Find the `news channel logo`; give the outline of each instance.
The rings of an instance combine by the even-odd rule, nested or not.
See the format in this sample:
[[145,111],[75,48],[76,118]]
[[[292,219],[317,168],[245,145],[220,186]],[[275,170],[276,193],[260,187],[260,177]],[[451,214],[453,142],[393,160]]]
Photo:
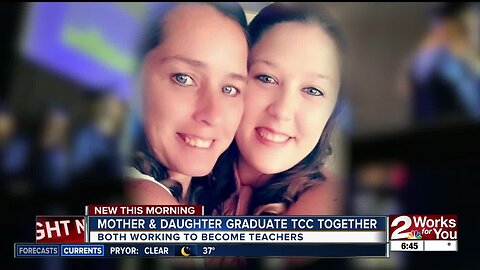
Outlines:
[[175,249],[175,256],[179,256],[188,257],[195,256],[197,255],[196,248],[195,246],[187,245],[182,245],[180,246],[176,246]]
[[458,219],[457,215],[390,215],[390,239],[393,240],[457,240],[457,235]]

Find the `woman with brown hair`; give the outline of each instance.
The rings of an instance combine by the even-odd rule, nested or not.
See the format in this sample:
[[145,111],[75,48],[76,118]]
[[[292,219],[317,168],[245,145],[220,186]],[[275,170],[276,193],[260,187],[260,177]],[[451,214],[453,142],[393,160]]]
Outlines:
[[216,200],[225,200],[217,212],[226,215],[269,214],[278,215],[301,215],[340,214],[342,209],[341,191],[340,184],[332,179],[324,169],[325,160],[330,152],[329,140],[339,108],[339,96],[342,75],[344,44],[339,28],[327,11],[317,4],[303,3],[274,3],[264,8],[253,20],[249,26],[251,45],[249,56],[249,66],[248,83],[246,88],[244,114],[235,138],[235,142],[217,164],[213,174],[216,178],[236,179],[227,186],[218,188]]

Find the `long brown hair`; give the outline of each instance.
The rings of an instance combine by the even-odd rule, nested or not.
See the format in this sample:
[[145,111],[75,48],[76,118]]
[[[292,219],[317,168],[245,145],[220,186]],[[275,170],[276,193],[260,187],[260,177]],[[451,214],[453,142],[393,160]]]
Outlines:
[[[257,213],[259,209],[265,209],[265,205],[283,203],[282,209],[288,208],[290,204],[296,201],[301,194],[309,188],[326,180],[326,178],[321,171],[325,163],[326,158],[331,154],[330,138],[334,129],[335,120],[340,111],[341,105],[341,90],[338,99],[332,114],[329,118],[318,142],[314,148],[306,157],[293,167],[283,172],[274,175],[267,184],[253,191],[252,198],[249,208],[249,214]],[[329,36],[333,39],[341,55],[346,51],[345,42],[342,34],[336,22],[326,9],[317,3],[283,3],[277,2],[262,9],[249,25],[249,32],[252,48],[259,41],[264,33],[273,26],[279,23],[286,22],[312,22],[316,23],[326,31]],[[238,148],[234,143],[220,160],[226,162],[217,166],[230,168],[227,170],[219,170],[214,172],[218,178],[225,177],[231,181],[223,181],[224,186],[217,186],[217,197],[223,199],[234,190],[233,180],[233,162],[237,161],[231,158],[232,155],[240,155]]]
[[[182,194],[183,190],[181,184],[176,180],[169,177],[167,168],[161,163],[158,160],[155,156],[142,129],[137,135],[133,154],[130,162],[131,166],[143,174],[153,177],[157,181],[167,187],[175,198],[180,202],[182,199]],[[187,200],[185,203],[192,204],[208,204],[208,197],[206,193],[210,188],[213,179],[210,175],[203,177],[193,177],[191,182]]]

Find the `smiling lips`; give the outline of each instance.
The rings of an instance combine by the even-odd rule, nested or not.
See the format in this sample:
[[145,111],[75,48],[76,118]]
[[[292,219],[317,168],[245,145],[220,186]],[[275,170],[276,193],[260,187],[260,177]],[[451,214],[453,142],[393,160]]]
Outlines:
[[[292,138],[291,136],[278,132],[268,128],[260,127],[255,129],[259,137],[265,141],[269,143],[278,144],[285,144],[288,140]],[[205,139],[192,135],[178,133],[179,137],[189,146],[197,148],[206,149],[210,148],[214,141],[214,139]]]
[[282,144],[287,142],[292,137],[288,135],[278,132],[268,128],[262,127],[260,127],[255,129],[258,135],[264,140],[271,143]]
[[197,137],[198,136],[184,134],[178,133],[179,137],[188,145],[197,148],[206,149],[210,148],[212,144],[214,141],[214,139],[205,139]]

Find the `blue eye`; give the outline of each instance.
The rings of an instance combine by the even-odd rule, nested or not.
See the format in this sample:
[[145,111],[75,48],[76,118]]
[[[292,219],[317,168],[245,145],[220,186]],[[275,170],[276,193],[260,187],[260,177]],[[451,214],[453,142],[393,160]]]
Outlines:
[[230,96],[234,97],[238,96],[240,92],[236,87],[230,86],[226,86],[222,88],[222,92],[227,95]]
[[264,83],[277,84],[279,83],[272,77],[271,76],[262,74],[263,75],[260,75],[256,76],[256,78]]
[[323,92],[322,92],[319,90],[313,87],[310,87],[302,89],[302,91],[308,94],[308,95],[315,96],[324,96]]
[[172,78],[176,83],[182,86],[191,86],[195,85],[195,83],[192,78],[188,75],[181,73],[177,73],[173,75]]

